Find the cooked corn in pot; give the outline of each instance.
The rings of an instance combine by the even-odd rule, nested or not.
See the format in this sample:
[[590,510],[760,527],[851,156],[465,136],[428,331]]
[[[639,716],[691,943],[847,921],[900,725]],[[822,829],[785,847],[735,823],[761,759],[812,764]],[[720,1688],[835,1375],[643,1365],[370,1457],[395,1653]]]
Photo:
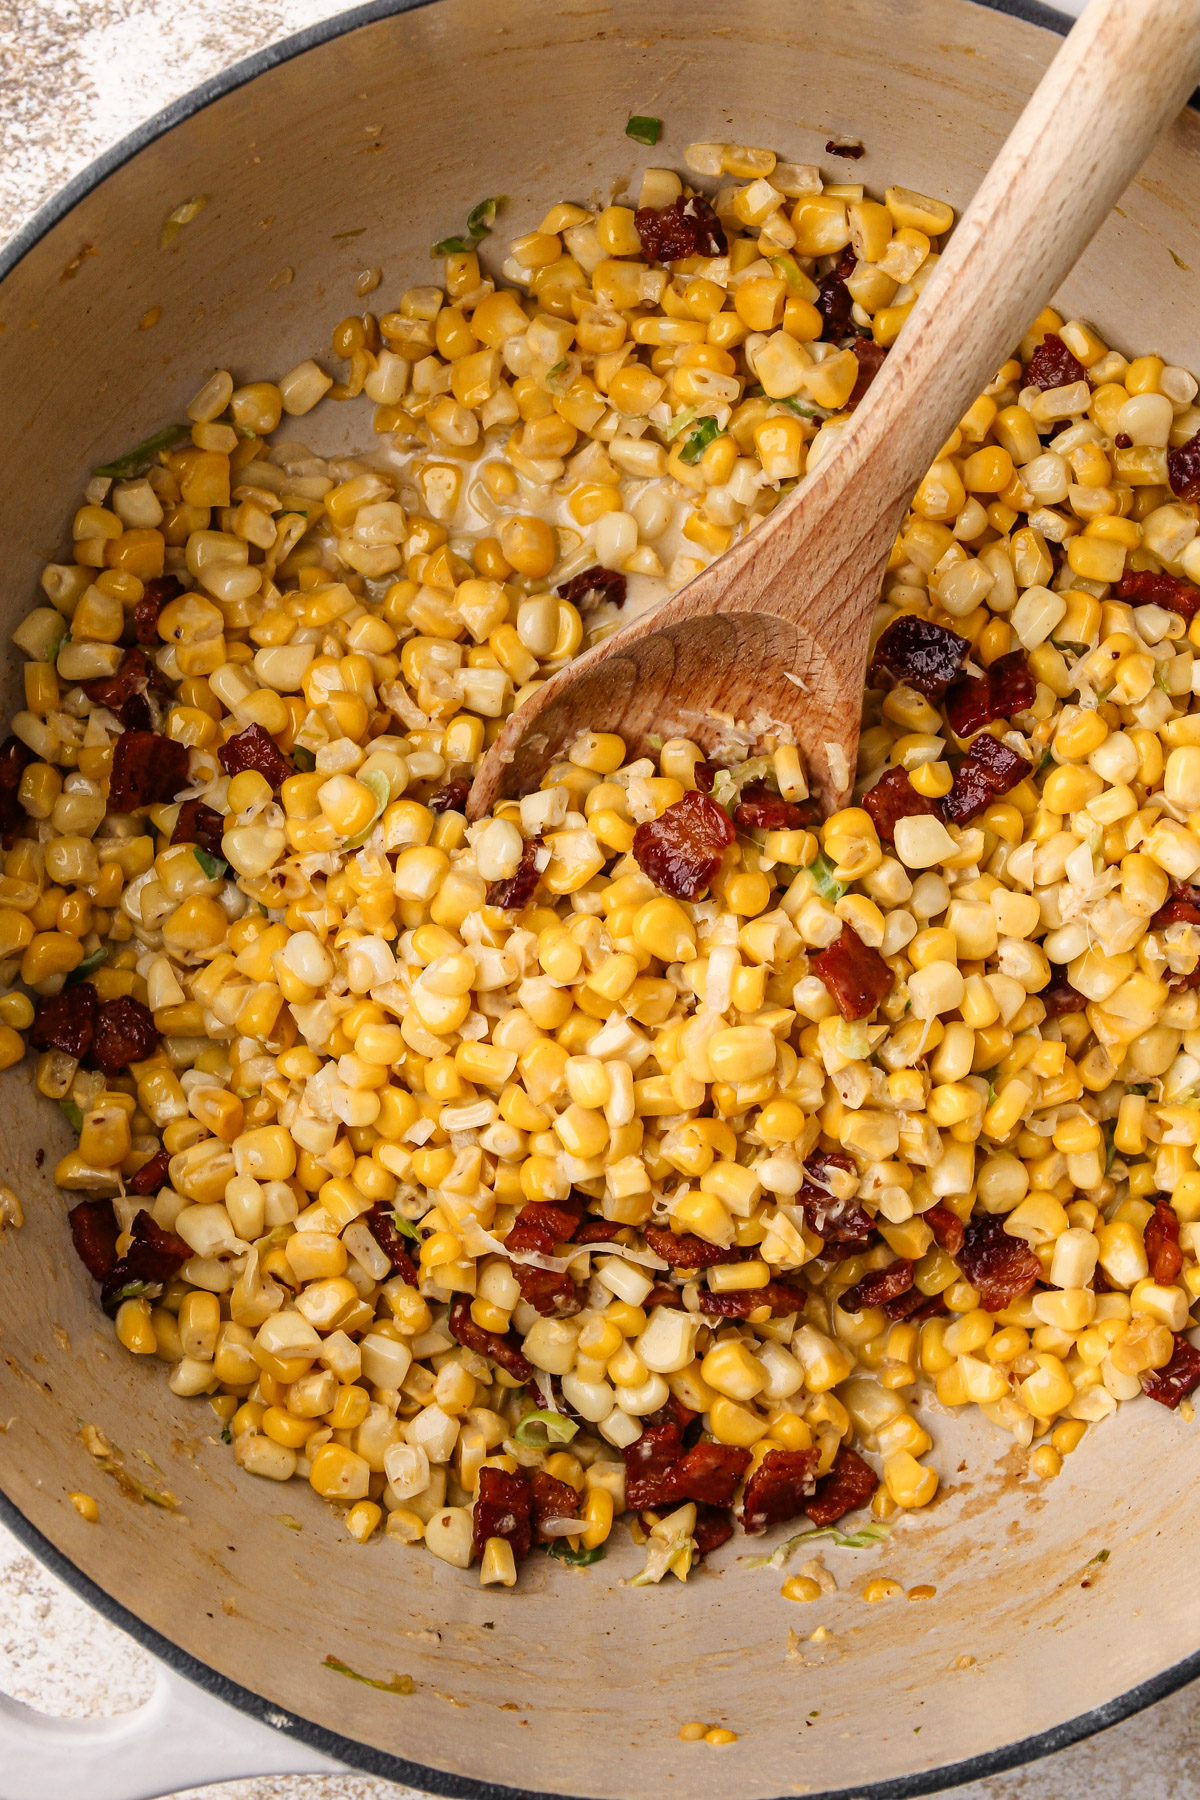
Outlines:
[[[331,354],[271,380],[212,373],[179,425],[96,473],[72,518],[73,556],[45,568],[42,601],[18,629],[26,700],[0,753],[0,1067],[34,1054],[37,1084],[79,1133],[56,1169],[78,1250],[125,1351],[166,1363],[171,1391],[211,1409],[247,1475],[307,1482],[362,1543],[381,1533],[508,1587],[535,1545],[575,1564],[596,1562],[622,1513],[647,1554],[639,1584],[680,1577],[735,1531],[926,1507],[939,1489],[919,1402],[977,1407],[1045,1479],[1117,1405],[1146,1396],[1188,1414],[1200,1360],[1188,1337],[1200,1284],[1200,711],[1199,411],[1193,375],[1046,310],[966,414],[917,490],[882,584],[854,804],[821,822],[796,748],[724,720],[719,742],[652,741],[652,755],[587,725],[539,790],[468,826],[470,777],[507,715],[572,655],[724,552],[830,451],[900,333],[953,221],[943,202],[894,186],[880,199],[752,146],[691,145],[685,173],[647,168],[637,207],[556,205],[487,278],[477,252],[498,203],[478,206],[432,282],[335,327]],[[321,399],[373,406],[373,449],[327,461],[291,434]]]

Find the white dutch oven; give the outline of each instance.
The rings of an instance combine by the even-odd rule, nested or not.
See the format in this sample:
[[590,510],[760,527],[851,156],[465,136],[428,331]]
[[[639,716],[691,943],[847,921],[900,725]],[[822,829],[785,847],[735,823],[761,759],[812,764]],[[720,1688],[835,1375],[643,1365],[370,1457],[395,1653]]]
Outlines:
[[[883,1553],[828,1552],[844,1590],[879,1569],[938,1588],[931,1605],[866,1607],[850,1596],[822,1609],[832,1636],[814,1646],[808,1611],[780,1600],[778,1574],[749,1571],[739,1535],[693,1581],[642,1591],[617,1584],[641,1559],[622,1531],[603,1566],[579,1572],[532,1558],[514,1592],[489,1590],[430,1556],[379,1543],[363,1550],[311,1495],[240,1475],[203,1405],[170,1395],[160,1367],[124,1356],[69,1245],[64,1203],[44,1173],[67,1147],[66,1126],[33,1089],[29,1062],[3,1076],[3,1175],[23,1196],[28,1224],[0,1246],[0,1417],[17,1421],[0,1439],[2,1516],[37,1555],[162,1660],[159,1689],[143,1713],[102,1724],[49,1724],[9,1701],[0,1712],[0,1789],[6,1800],[133,1800],[240,1774],[354,1765],[446,1795],[763,1800],[784,1794],[914,1796],[1041,1755],[1129,1714],[1198,1674],[1200,1625],[1185,1545],[1200,1468],[1200,1441],[1175,1414],[1140,1402],[1088,1437],[1054,1484],[1038,1485],[991,1427],[941,1415],[933,1423],[942,1493],[931,1512],[903,1520]],[[442,0],[409,8],[384,0],[247,61],[156,119],[71,184],[0,258],[0,521],[8,631],[29,606],[89,469],[173,419],[214,364],[247,378],[277,374],[324,347],[362,266],[383,266],[386,298],[429,271],[428,249],[484,194],[507,194],[503,237],[531,228],[554,198],[607,198],[614,175],[634,184],[648,156],[622,135],[631,110],[664,117],[664,161],[693,139],[732,138],[818,161],[835,133],[865,140],[855,175],[873,188],[896,181],[964,205],[1056,48],[1062,17],[1015,1],[1004,12],[961,0],[576,0]],[[1200,364],[1200,122],[1187,114],[1162,144],[1067,285],[1063,299],[1116,345]],[[126,1501],[77,1440],[81,1422],[97,1425],[132,1459],[148,1451],[181,1503],[178,1516]],[[369,440],[369,408],[325,406],[302,429],[320,451]],[[690,1718],[727,1722],[740,1740],[720,1753],[676,1740]],[[344,1679],[323,1665],[330,1654],[367,1676],[411,1675],[409,1698]],[[170,210],[201,192],[210,203],[164,252],[158,231]],[[67,1500],[70,1490],[98,1491],[104,1522],[88,1526]],[[154,331],[136,329],[150,305],[163,308]]]

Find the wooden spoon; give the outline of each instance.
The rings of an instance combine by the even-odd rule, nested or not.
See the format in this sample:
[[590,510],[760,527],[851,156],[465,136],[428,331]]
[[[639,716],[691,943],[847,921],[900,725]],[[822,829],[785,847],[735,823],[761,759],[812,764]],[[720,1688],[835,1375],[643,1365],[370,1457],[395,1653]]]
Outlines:
[[765,521],[680,591],[622,628],[545,682],[510,718],[480,767],[466,806],[472,819],[488,813],[497,799],[529,792],[584,728],[618,732],[632,757],[647,753],[650,737],[688,736],[706,751],[718,750],[736,721],[752,741],[774,733],[795,738],[806,758],[811,789],[829,810],[844,804],[853,783],[870,627],[888,554],[915,487],[965,412],[1067,274],[1162,132],[1182,107],[1200,72],[1199,0],[1091,0],[1047,72],[955,230],[912,315],[836,448]]

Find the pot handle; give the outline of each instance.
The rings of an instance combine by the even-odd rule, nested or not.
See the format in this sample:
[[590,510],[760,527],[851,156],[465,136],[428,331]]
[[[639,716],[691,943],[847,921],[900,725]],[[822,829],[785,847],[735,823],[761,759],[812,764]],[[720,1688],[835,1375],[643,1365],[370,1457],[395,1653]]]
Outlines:
[[201,1785],[260,1775],[345,1772],[346,1767],[288,1735],[289,1722],[283,1713],[270,1715],[271,1725],[258,1722],[157,1663],[152,1696],[136,1711],[102,1720],[50,1717],[0,1692],[0,1794],[8,1800],[153,1800]]

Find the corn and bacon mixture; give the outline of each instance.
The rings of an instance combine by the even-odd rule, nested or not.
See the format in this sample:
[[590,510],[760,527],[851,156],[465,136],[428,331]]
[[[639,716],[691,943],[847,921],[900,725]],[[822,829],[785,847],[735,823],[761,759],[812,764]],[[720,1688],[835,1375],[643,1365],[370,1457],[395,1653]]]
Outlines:
[[[686,153],[712,202],[665,168],[646,171],[638,207],[559,205],[511,246],[497,287],[475,254],[496,210],[485,202],[444,251],[444,285],[409,288],[394,312],[347,317],[332,336],[344,381],[310,360],[275,382],[211,375],[180,426],[97,473],[74,517],[74,559],[46,567],[43,603],[18,628],[26,699],[0,755],[1,921],[3,1066],[34,1050],[36,1083],[80,1132],[56,1169],[77,1246],[127,1351],[167,1363],[172,1392],[211,1405],[243,1471],[312,1485],[361,1542],[384,1533],[507,1586],[535,1542],[573,1563],[594,1561],[624,1511],[655,1582],[743,1529],[927,1506],[939,1485],[912,1402],[976,1406],[1052,1477],[1092,1424],[1145,1393],[1173,1409],[1200,1383],[1190,1310],[1200,1290],[1200,719],[1197,381],[1152,353],[1127,360],[1086,324],[1045,311],[954,432],[917,492],[883,582],[854,804],[821,823],[792,744],[655,742],[653,757],[588,728],[538,791],[467,824],[469,777],[506,715],[620,612],[688,579],[827,454],[895,339],[953,221],[944,203],[895,187],[881,201],[767,151],[711,143]],[[327,461],[275,429],[324,397],[375,403],[372,454]]]

